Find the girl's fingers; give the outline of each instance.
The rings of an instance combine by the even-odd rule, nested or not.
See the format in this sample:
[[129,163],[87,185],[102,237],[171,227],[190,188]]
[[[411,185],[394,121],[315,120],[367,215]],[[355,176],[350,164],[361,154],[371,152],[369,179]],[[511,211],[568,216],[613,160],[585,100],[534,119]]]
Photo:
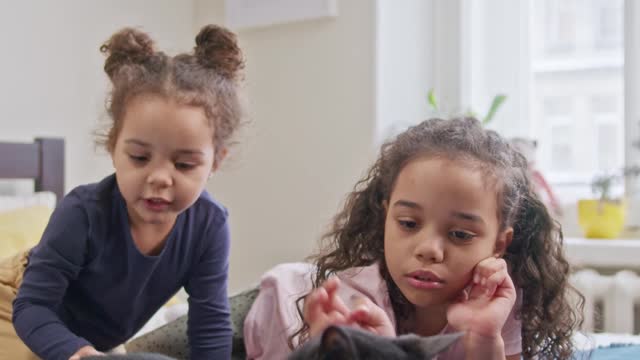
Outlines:
[[328,301],[328,294],[324,288],[320,287],[312,291],[305,299],[303,310],[303,316],[307,322],[314,321],[320,315],[325,312],[325,305]]
[[363,308],[360,308],[355,310],[349,315],[349,319],[348,320],[353,323],[356,323],[360,325],[365,325],[369,323],[369,313],[367,309]]
[[325,327],[331,325],[343,325],[347,323],[348,321],[346,317],[343,314],[335,312],[333,312],[327,315],[327,323]]
[[483,268],[483,270],[478,272],[478,274],[486,274],[487,276],[482,276],[477,282],[474,278],[474,283],[469,298],[476,299],[482,297],[492,298],[496,296],[504,296],[503,290],[516,291],[511,278],[510,278],[506,264],[503,259],[498,259],[502,261],[497,261],[489,266]]
[[467,300],[474,300],[479,298],[483,296],[485,292],[484,288],[482,285],[478,284],[474,284],[469,291]]
[[329,300],[330,306],[332,311],[336,311],[346,316],[348,315],[350,311],[341,298],[336,294],[329,298]]
[[318,288],[314,289],[305,299],[303,310],[303,316],[305,321],[309,324],[312,335],[316,335],[320,333],[330,325],[353,325],[378,334],[390,336],[396,334],[393,325],[384,311],[369,299],[363,296],[355,296],[351,298],[351,309],[345,305],[343,301],[337,293],[340,283],[337,278],[330,278]]
[[330,278],[322,284],[320,288],[324,290],[326,292],[327,296],[326,300],[323,304],[324,310],[327,312],[331,311],[332,306],[331,303],[332,299],[335,295],[336,292],[339,285],[339,280],[336,278]]
[[335,312],[341,314],[344,319],[349,315],[349,310],[337,294],[337,290],[340,283],[337,278],[330,278],[319,287],[313,290],[305,299],[303,310],[303,316],[306,322],[314,322],[326,317]]
[[492,257],[480,261],[474,269],[474,274],[472,280],[472,284],[471,289],[467,298],[474,299],[484,296],[492,297],[494,294],[497,288],[508,275],[507,265],[504,259]]
[[391,336],[395,335],[395,330],[392,323],[383,309],[378,306],[369,299],[363,296],[352,297],[353,309],[348,319],[350,322],[355,323],[362,328],[380,335]]
[[504,259],[500,258],[492,257],[485,259],[478,263],[475,268],[475,272],[480,276],[488,277],[493,273],[502,269],[502,268],[506,268],[506,263]]
[[357,324],[361,327],[366,328],[376,329],[380,327],[385,325],[385,320],[376,312],[364,307],[362,307],[353,311],[348,318],[348,322]]
[[505,280],[508,276],[506,268],[501,270],[494,273],[486,279],[485,284],[483,287],[485,291],[485,295],[492,298],[497,289]]
[[503,270],[507,271],[507,265],[504,259],[491,257],[484,260],[477,264],[474,270],[473,283],[483,286],[486,284],[486,279],[496,272]]
[[499,281],[496,286],[494,296],[504,297],[511,298],[511,296],[514,300],[517,296],[515,286],[509,274],[508,270],[505,269],[503,273],[505,277]]
[[456,299],[453,301],[457,303],[462,303],[467,301],[469,299],[469,295],[470,289],[468,288],[464,288],[460,293]]
[[332,277],[328,279],[320,286],[323,288],[330,294],[335,293],[335,292],[338,288],[340,284],[340,280],[336,277]]
[[328,327],[332,325],[346,325],[350,323],[347,320],[342,314],[333,312],[323,317],[319,318],[313,322],[309,322],[310,331],[310,335],[313,336],[317,335],[321,333]]

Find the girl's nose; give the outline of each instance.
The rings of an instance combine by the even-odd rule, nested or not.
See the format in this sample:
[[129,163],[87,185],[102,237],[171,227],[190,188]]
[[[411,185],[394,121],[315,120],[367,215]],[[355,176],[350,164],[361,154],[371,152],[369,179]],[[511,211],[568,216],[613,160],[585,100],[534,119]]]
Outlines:
[[147,183],[155,187],[159,187],[163,188],[165,187],[169,187],[173,185],[173,175],[172,171],[165,166],[158,166],[152,170],[149,174],[147,179]]
[[415,255],[421,262],[430,263],[439,263],[443,261],[444,257],[444,243],[443,239],[439,236],[434,234],[425,234],[421,236],[418,244],[415,249]]

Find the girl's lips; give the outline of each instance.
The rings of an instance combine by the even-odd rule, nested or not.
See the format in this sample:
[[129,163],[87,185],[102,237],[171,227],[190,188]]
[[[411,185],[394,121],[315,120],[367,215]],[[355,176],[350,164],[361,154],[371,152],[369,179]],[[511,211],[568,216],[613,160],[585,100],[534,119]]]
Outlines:
[[414,278],[416,278],[427,281],[440,282],[444,282],[440,276],[433,272],[428,270],[417,270],[408,274],[407,276]]
[[163,211],[167,209],[169,207],[170,203],[170,202],[163,199],[155,198],[147,198],[149,199],[144,199],[144,203],[146,208],[152,211],[157,212]]
[[411,272],[407,276],[407,280],[410,285],[418,289],[424,289],[428,290],[433,289],[439,289],[444,287],[444,281],[436,274],[430,271],[424,270],[419,270]]
[[411,286],[417,289],[424,290],[440,289],[444,287],[444,283],[443,282],[431,281],[427,281],[412,277],[408,277],[407,280],[410,286]]

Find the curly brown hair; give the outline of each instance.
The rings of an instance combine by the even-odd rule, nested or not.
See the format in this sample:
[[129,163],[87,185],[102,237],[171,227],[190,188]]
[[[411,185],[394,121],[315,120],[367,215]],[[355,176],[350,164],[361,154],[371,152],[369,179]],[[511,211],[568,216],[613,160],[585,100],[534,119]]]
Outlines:
[[[450,120],[430,119],[410,128],[382,146],[380,155],[365,177],[359,181],[347,198],[343,208],[334,219],[332,228],[323,238],[323,245],[318,253],[312,257],[318,267],[312,284],[317,288],[331,275],[346,269],[379,263],[381,276],[386,281],[390,299],[398,322],[398,333],[409,331],[401,325],[415,310],[392,280],[386,265],[384,253],[384,228],[386,212],[383,204],[389,200],[398,174],[411,160],[424,155],[471,161],[477,164],[500,184],[498,196],[500,230],[513,227],[513,239],[504,256],[510,267],[510,272],[516,286],[524,290],[519,316],[522,321],[522,354],[525,359],[537,357],[559,359],[569,358],[573,350],[571,339],[573,331],[581,324],[584,297],[568,283],[570,268],[563,251],[563,238],[560,226],[551,216],[534,191],[526,159],[496,132],[484,129],[478,120],[471,118],[455,118]],[[290,338],[289,344],[298,335],[303,342],[308,336],[308,324],[304,326]],[[303,299],[299,298],[298,310]]]
[[242,115],[242,108],[238,93],[238,85],[244,65],[244,60],[235,35],[227,29],[214,25],[204,26],[194,40],[196,44],[193,53],[183,53],[172,57],[154,48],[154,43],[146,33],[132,28],[125,28],[112,35],[110,39],[99,48],[107,57],[103,69],[109,77],[113,86],[107,102],[107,110],[112,121],[104,131],[97,132],[97,143],[105,147],[111,153],[114,149],[128,103],[138,96],[158,96],[172,99],[181,104],[202,107],[210,125],[215,129],[213,141],[216,149],[216,161],[218,161],[220,151],[231,145],[231,138],[235,130],[240,126]]

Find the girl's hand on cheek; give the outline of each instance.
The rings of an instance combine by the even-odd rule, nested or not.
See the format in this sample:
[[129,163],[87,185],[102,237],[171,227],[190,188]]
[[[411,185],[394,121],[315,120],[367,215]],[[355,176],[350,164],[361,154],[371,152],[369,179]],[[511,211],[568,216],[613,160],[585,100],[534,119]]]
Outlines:
[[335,325],[345,325],[348,321],[349,311],[340,298],[336,294],[340,281],[336,278],[330,278],[322,286],[313,290],[306,298],[304,303],[303,316],[304,320],[309,326],[309,331],[311,337],[322,333],[328,326]]
[[455,328],[480,337],[493,338],[500,337],[502,329],[515,303],[517,295],[514,284],[508,273],[507,263],[502,259],[492,257],[482,261],[476,265],[468,293],[465,289],[457,301],[450,305],[447,311],[447,317],[449,324]]

